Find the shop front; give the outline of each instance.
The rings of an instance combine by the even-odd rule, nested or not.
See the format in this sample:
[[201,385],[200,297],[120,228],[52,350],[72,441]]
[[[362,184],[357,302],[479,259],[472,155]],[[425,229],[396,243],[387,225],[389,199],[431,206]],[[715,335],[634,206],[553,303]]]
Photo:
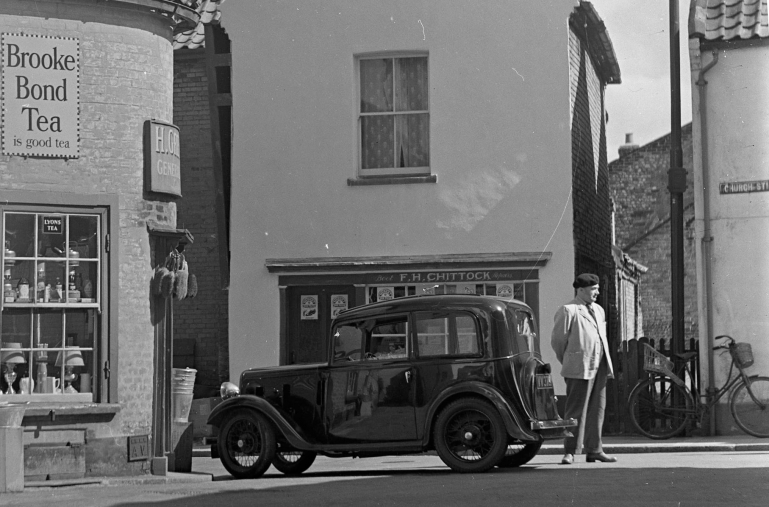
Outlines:
[[265,264],[269,272],[277,276],[280,290],[280,364],[312,363],[324,360],[331,320],[341,311],[356,306],[404,297],[431,294],[469,294],[488,295],[517,299],[528,304],[539,319],[539,272],[551,258],[552,253],[456,254],[441,256],[427,256],[317,259],[268,259]]
[[0,316],[0,404],[26,404],[22,425],[25,481],[81,478],[87,476],[149,473],[155,458],[166,458],[169,428],[167,392],[156,388],[168,383],[165,361],[169,345],[167,299],[152,296],[150,285],[156,265],[173,250],[191,242],[191,234],[176,228],[176,201],[181,195],[177,130],[173,125],[173,38],[176,30],[194,28],[200,18],[194,7],[171,1],[95,3],[83,0],[30,2],[6,0],[0,3],[2,110],[2,151],[0,158],[0,230],[4,276]]

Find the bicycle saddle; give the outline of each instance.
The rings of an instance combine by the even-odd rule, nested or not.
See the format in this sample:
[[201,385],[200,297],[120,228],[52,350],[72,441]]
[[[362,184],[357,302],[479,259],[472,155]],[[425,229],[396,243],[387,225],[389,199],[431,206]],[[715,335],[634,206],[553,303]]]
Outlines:
[[676,353],[675,355],[681,359],[686,362],[690,361],[693,357],[697,356],[699,354],[696,352],[687,352],[683,353]]

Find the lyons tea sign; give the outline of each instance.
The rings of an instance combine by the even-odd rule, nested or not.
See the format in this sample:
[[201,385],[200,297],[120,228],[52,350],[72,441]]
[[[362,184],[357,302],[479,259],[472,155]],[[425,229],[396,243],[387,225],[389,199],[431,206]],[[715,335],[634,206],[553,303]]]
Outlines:
[[79,157],[79,39],[4,33],[1,40],[2,72],[2,150],[4,155],[73,158]]

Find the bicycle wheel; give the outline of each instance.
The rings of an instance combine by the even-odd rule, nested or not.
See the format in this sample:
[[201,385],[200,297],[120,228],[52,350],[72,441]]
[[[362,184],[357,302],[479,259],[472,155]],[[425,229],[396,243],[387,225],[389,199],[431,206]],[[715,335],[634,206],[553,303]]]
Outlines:
[[[687,414],[692,412],[693,400],[688,390],[672,382],[668,377],[654,376],[636,385],[629,396],[628,405],[631,421],[636,430],[648,438],[657,439],[665,439],[673,437],[683,431],[687,421]],[[676,407],[675,400],[684,405]]]
[[755,377],[750,379],[750,392],[748,392],[748,386],[744,383],[739,384],[732,393],[730,404],[731,413],[736,423],[742,430],[751,435],[764,438],[769,437],[769,377]]

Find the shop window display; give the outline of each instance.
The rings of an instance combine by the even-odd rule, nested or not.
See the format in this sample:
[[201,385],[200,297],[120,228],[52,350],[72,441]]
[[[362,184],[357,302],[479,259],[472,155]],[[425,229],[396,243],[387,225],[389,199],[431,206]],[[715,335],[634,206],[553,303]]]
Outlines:
[[101,215],[84,213],[17,212],[7,211],[3,215],[3,234],[5,245],[3,256],[4,282],[2,305],[2,335],[0,341],[0,365],[3,373],[0,379],[0,389],[4,395],[16,395],[29,401],[91,401],[93,397],[101,314],[100,288],[103,259]]

